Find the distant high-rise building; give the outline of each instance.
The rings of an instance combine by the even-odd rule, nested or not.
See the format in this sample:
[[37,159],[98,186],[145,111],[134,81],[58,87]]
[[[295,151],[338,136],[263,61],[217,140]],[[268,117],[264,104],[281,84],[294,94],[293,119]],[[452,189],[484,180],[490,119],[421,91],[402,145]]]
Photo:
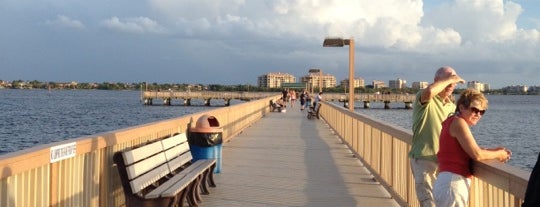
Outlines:
[[427,88],[428,84],[428,82],[424,81],[420,81],[422,82],[413,82],[412,84],[412,88],[417,89],[423,89]]
[[322,83],[322,88],[332,88],[336,86],[336,77],[329,74],[326,74],[322,73],[320,69],[311,69],[308,75],[301,77],[301,78],[300,82],[305,83],[307,83],[308,88],[320,88],[321,86]]
[[378,80],[373,80],[372,83],[374,89],[385,88],[386,86],[384,81]]
[[401,89],[406,88],[406,80],[404,80],[399,78],[396,80],[389,80],[389,88],[397,89]]
[[473,88],[481,92],[483,92],[489,90],[490,90],[490,88],[489,84],[484,83],[477,81],[469,81],[471,82],[467,82],[467,87],[469,88]]
[[258,85],[259,87],[272,88],[280,88],[282,85],[282,83],[295,83],[297,78],[290,74],[278,72],[272,72],[267,74],[259,76],[258,79]]
[[[353,87],[356,88],[363,87],[361,88],[365,87],[365,82],[363,78],[359,77],[360,78],[354,78]],[[342,87],[347,87],[348,89],[349,83],[349,79],[345,79],[340,82],[340,83]]]

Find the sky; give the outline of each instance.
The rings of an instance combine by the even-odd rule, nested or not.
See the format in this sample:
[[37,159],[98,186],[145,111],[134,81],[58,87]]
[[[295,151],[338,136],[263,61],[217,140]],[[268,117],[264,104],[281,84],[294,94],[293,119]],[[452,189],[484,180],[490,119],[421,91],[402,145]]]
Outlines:
[[290,73],[299,79],[313,68],[321,69],[325,74],[334,75],[338,81],[348,78],[349,47],[322,47],[323,40],[328,37],[353,38],[355,43],[355,77],[362,77],[368,85],[374,80],[389,80],[404,79],[409,84],[418,81],[432,82],[435,70],[442,66],[452,66],[465,81],[478,81],[490,84],[493,89],[513,85],[539,85],[540,59],[540,0],[282,0],[91,0],[0,0],[0,81],[29,80],[64,82],[135,82],[225,84],[257,84],[257,77],[272,72]]

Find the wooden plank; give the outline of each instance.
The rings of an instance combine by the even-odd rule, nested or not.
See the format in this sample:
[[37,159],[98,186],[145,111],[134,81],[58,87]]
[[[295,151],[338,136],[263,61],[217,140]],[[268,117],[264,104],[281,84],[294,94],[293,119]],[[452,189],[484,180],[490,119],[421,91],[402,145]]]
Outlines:
[[192,156],[190,152],[189,152],[182,154],[182,155],[175,158],[174,159],[167,162],[168,167],[171,172],[188,163],[192,160]]
[[153,142],[155,143],[148,144],[141,147],[124,152],[123,155],[125,165],[127,166],[146,158],[149,157],[154,154],[162,151],[163,150],[162,145],[160,142]]
[[180,144],[187,142],[187,138],[185,133],[182,133],[162,140],[163,149],[168,149]]
[[[130,166],[127,166],[126,168],[129,180],[130,179],[131,180],[149,171],[154,168],[158,167],[166,162],[166,158],[164,153],[162,152],[161,152],[136,163]],[[139,155],[134,155],[137,156]]]
[[158,167],[157,167],[145,174],[138,177],[131,181],[130,182],[130,183],[133,193],[137,193],[148,186],[151,185],[160,179],[168,174],[168,168],[166,165],[162,165]]
[[[170,191],[179,192],[197,177],[186,177],[190,172],[190,170],[184,170],[177,174],[166,182],[162,184],[155,189],[148,193],[145,197],[146,198],[170,197],[175,195],[177,194],[171,194]],[[181,189],[179,189],[169,190],[169,189],[174,186]],[[198,167],[201,163],[197,164],[191,166],[195,167]],[[163,193],[166,192],[167,190],[167,193]]]
[[175,183],[162,193],[162,196],[167,197],[169,197],[177,194],[183,189],[191,182],[192,182],[208,168],[206,166],[206,169],[203,162],[197,162],[182,171],[182,173],[187,173],[182,179],[181,181]]
[[173,147],[165,151],[166,160],[169,161],[185,153],[190,153],[190,149],[188,144],[186,141],[185,143]]

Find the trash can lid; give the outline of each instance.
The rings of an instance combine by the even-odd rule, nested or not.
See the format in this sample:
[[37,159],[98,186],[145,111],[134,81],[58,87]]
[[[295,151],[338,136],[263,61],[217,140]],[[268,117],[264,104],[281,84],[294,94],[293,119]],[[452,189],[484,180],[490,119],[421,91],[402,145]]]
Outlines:
[[195,127],[191,128],[191,132],[210,133],[222,132],[223,131],[219,126],[219,121],[214,116],[206,115],[202,115],[197,121]]

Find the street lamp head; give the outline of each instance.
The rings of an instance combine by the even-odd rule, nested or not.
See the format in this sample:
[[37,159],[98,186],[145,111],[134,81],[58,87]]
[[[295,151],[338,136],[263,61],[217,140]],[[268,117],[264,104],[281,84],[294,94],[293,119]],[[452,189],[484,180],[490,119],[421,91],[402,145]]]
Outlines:
[[345,45],[349,45],[350,43],[350,39],[336,38],[325,38],[323,43],[323,47],[343,47]]

